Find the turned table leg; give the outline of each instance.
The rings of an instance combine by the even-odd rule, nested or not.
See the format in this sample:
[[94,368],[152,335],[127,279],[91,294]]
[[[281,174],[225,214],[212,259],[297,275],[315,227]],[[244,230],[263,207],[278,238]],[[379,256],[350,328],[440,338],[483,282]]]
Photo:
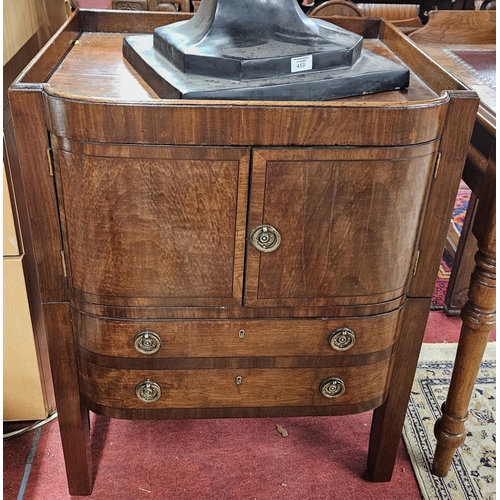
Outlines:
[[465,441],[465,424],[468,414],[468,407],[479,368],[490,333],[495,324],[496,259],[495,254],[496,239],[495,222],[495,183],[494,162],[492,162],[485,177],[485,196],[481,198],[477,216],[478,222],[477,234],[479,251],[475,255],[476,266],[471,278],[468,301],[461,312],[463,323],[454,368],[447,398],[442,410],[444,415],[436,422],[435,431],[437,443],[433,467],[433,473],[438,476],[445,476],[449,470],[455,450]]
[[447,399],[443,407],[443,416],[436,422],[435,431],[437,445],[433,467],[434,474],[445,477],[450,467],[455,450],[465,441],[465,424],[468,414],[468,407],[477,375],[487,342],[495,320],[495,262],[494,253],[488,255],[479,250],[476,255],[476,268],[472,276],[470,288],[470,298],[462,310],[462,316],[463,324],[454,368]]

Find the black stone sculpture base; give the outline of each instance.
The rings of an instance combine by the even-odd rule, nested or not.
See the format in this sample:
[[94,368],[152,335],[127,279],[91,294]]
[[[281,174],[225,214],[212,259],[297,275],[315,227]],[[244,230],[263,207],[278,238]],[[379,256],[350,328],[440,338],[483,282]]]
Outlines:
[[404,66],[362,49],[362,37],[325,21],[308,18],[300,9],[297,0],[203,0],[197,14],[188,20],[156,28],[152,35],[135,35],[124,38],[123,49],[124,57],[161,98],[257,100],[325,100],[403,88],[409,85],[409,70]]
[[319,101],[406,88],[409,84],[409,71],[405,66],[363,49],[361,56],[353,66],[319,71],[297,73],[285,76],[244,80],[233,80],[179,72],[177,68],[154,50],[152,35],[137,35],[124,38],[123,54],[126,59],[157,94],[159,98],[256,100],[308,100]]

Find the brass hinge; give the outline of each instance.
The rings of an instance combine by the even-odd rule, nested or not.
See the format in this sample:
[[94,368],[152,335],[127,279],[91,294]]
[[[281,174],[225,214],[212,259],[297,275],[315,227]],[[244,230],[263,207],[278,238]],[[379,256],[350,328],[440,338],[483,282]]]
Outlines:
[[65,254],[64,250],[61,250],[61,257],[63,273],[64,277],[67,278],[67,274],[65,258]]
[[439,167],[441,156],[441,152],[438,152],[437,154],[435,166],[434,167],[433,178],[436,179],[438,174]]
[[420,249],[418,249],[416,254],[414,262],[412,274],[415,275],[417,271],[420,255]]
[[52,153],[52,149],[50,148],[51,147],[47,148],[47,157],[49,168],[49,172],[50,176],[54,176],[54,166]]

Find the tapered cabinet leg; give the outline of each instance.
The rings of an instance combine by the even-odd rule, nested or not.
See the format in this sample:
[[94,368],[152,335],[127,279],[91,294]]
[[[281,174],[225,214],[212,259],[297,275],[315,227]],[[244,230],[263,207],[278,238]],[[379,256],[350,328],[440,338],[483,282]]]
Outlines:
[[44,304],[44,313],[47,331],[48,343],[58,416],[69,490],[70,495],[90,495],[92,490],[92,464],[90,446],[89,412],[80,402],[77,370],[71,328],[69,305],[65,303]]
[[410,394],[430,307],[430,299],[409,299],[405,306],[402,319],[400,335],[398,345],[406,347],[397,350],[392,377],[391,388],[385,403],[374,411],[371,430],[368,458],[368,472],[371,480],[377,482],[390,481],[392,474],[400,441]]

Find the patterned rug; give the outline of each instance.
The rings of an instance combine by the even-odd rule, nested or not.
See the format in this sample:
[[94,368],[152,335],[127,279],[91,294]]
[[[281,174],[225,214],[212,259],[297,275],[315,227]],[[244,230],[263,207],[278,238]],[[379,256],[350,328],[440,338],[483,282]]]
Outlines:
[[[431,310],[438,310],[443,309],[449,280],[453,262],[453,258],[446,249],[444,251],[437,278],[431,304]],[[451,222],[455,227],[455,228],[459,234],[462,228],[471,192],[467,185],[462,181],[461,181],[455,204]]]
[[443,309],[445,300],[453,262],[453,258],[445,248],[443,254],[438,273],[438,277],[436,281],[433,295],[431,303],[431,310],[439,310]]
[[467,434],[465,443],[457,450],[449,472],[445,478],[440,478],[431,474],[432,464],[436,441],[433,432],[435,422],[441,413],[440,408],[446,397],[450,381],[457,344],[423,344],[404,427],[403,436],[424,500],[455,500],[468,499],[494,500],[496,485],[495,480],[496,458],[495,393],[496,386],[495,365],[495,343],[489,343],[478,376],[469,407],[470,413],[466,426]]

